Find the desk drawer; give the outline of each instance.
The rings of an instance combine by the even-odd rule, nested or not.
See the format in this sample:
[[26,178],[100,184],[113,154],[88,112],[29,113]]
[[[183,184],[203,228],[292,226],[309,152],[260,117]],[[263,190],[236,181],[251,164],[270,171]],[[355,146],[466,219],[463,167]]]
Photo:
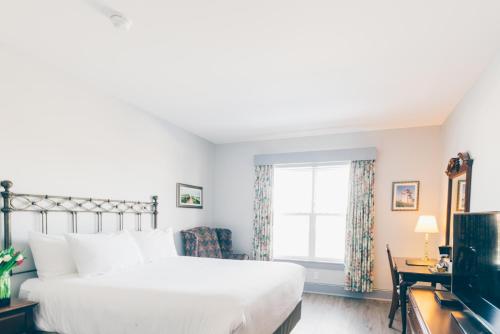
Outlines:
[[421,315],[416,302],[412,293],[409,293],[407,313],[407,321],[411,328],[411,332],[414,334],[431,334],[424,320]]
[[412,334],[426,334],[423,329],[421,324],[420,324],[413,308],[411,304],[409,304],[408,310],[407,315],[408,313],[407,322],[408,324]]

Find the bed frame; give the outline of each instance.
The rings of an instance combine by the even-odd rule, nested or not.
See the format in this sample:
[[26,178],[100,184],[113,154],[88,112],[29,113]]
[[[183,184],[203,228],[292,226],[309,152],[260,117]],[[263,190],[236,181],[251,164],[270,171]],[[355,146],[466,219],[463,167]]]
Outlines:
[[[5,248],[12,246],[12,213],[17,212],[31,212],[40,214],[41,218],[41,232],[48,235],[48,214],[52,212],[69,213],[71,220],[71,233],[78,233],[78,217],[79,213],[95,213],[97,221],[97,232],[102,232],[103,214],[117,214],[119,221],[119,230],[123,230],[124,224],[124,215],[136,215],[136,229],[140,231],[142,228],[142,219],[143,215],[150,215],[152,219],[152,228],[157,229],[158,203],[158,196],[152,196],[152,201],[148,202],[106,199],[76,197],[32,194],[11,193],[13,182],[6,180],[0,182],[0,186],[4,189],[1,193],[3,200],[3,205],[2,210],[4,223],[3,230],[4,235],[3,246]],[[37,270],[28,270],[12,273],[16,275],[32,272]]]
[[295,327],[301,318],[301,311],[302,301],[300,301],[296,306],[294,309],[283,323],[273,334],[289,334]]
[[[91,198],[32,194],[25,194],[10,192],[13,185],[11,181],[6,180],[0,182],[0,186],[4,189],[0,193],[3,199],[3,206],[1,210],[4,222],[3,231],[4,236],[3,245],[4,250],[12,245],[12,213],[17,212],[33,212],[41,215],[41,229],[43,234],[48,234],[48,214],[52,212],[65,212],[69,214],[71,219],[71,232],[78,233],[78,213],[95,213],[97,221],[97,233],[102,232],[102,220],[103,214],[117,214],[119,221],[119,230],[123,230],[124,226],[124,215],[136,215],[136,228],[139,232],[142,228],[142,221],[143,215],[149,215],[152,220],[152,226],[155,230],[158,226],[158,196],[152,196],[152,201],[148,202]],[[301,318],[301,303],[300,301],[284,322],[273,334],[289,334]],[[12,275],[18,275],[27,273],[36,272],[36,269],[12,273]]]

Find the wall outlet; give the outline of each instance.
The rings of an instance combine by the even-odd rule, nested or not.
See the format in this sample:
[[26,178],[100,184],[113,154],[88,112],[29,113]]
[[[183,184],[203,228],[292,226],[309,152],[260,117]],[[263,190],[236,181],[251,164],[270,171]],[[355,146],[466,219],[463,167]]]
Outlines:
[[312,276],[312,277],[314,280],[318,280],[319,278],[319,272],[317,271],[313,271]]

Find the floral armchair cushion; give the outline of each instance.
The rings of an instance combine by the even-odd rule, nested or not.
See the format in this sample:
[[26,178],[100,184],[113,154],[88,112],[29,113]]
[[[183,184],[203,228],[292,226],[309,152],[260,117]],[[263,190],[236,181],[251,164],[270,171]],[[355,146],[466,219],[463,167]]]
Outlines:
[[231,230],[218,228],[214,229],[207,227],[198,227],[188,230],[182,231],[181,234],[184,240],[185,255],[189,256],[234,259],[244,260],[250,258],[245,254],[234,254],[232,248],[232,235]]

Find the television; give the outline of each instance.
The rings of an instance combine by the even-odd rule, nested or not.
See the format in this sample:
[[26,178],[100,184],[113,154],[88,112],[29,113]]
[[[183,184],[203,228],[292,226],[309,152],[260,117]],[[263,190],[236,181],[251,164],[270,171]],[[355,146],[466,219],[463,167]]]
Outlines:
[[453,260],[452,283],[452,292],[464,305],[475,319],[483,326],[493,333],[500,333],[500,212],[492,212],[490,213],[465,213],[455,214],[453,228]]

